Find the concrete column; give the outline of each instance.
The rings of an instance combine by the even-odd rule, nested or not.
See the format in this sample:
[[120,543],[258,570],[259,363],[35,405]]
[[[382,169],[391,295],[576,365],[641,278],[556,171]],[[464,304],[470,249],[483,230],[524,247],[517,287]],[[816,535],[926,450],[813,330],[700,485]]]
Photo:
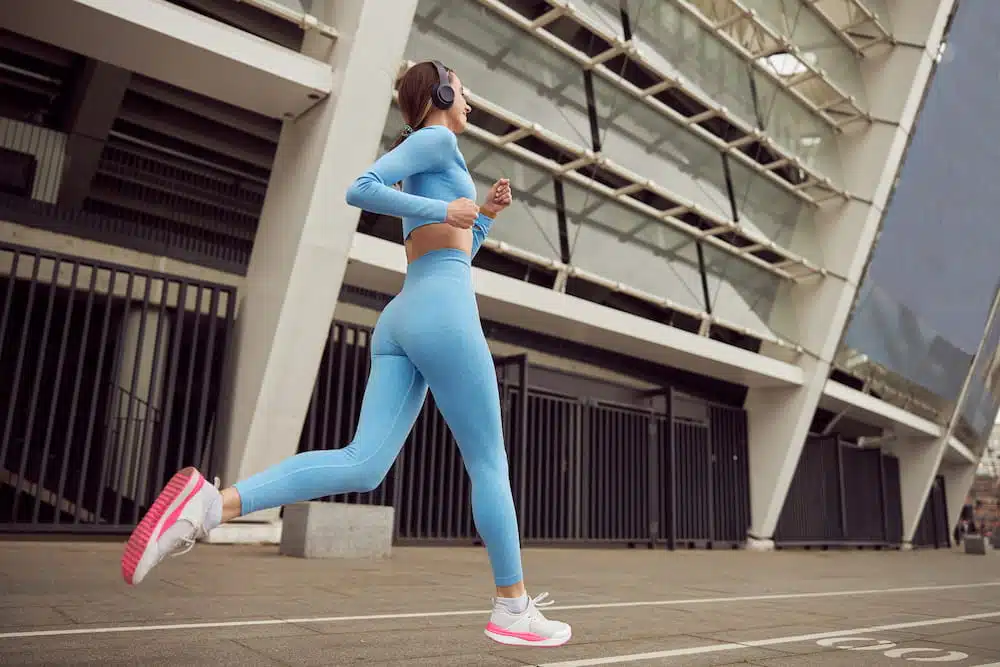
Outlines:
[[841,204],[827,204],[818,211],[814,242],[824,249],[824,265],[830,274],[811,282],[783,286],[772,315],[779,329],[794,338],[805,350],[798,363],[803,370],[804,382],[800,387],[787,389],[753,388],[748,393],[751,487],[751,513],[750,544],[752,548],[772,549],[772,537],[813,418],[816,411],[882,219],[882,214],[903,156],[953,0],[923,3],[887,0],[894,32],[901,25],[908,36],[895,46],[876,47],[861,63],[873,121],[851,125],[837,138],[847,187],[852,197]]
[[965,503],[976,475],[978,464],[964,462],[951,464],[947,463],[942,466],[939,472],[943,475],[945,482],[945,492],[948,511],[948,527],[951,535],[959,520],[962,507]]
[[72,95],[65,125],[68,136],[63,173],[60,186],[58,203],[62,208],[75,209],[80,207],[88,193],[99,164],[101,155],[113,124],[120,111],[132,74],[127,70],[92,59],[86,59]]
[[[332,47],[320,38],[308,39],[304,51],[329,63],[335,75],[332,95],[301,116],[284,124],[240,303],[231,357],[227,368],[224,417],[220,424],[219,446],[224,457],[223,482],[227,485],[260,471],[295,453],[352,245],[358,212],[345,203],[346,188],[375,159],[391,102],[394,78],[402,58],[418,0],[340,0],[325,4],[325,15],[317,17],[335,27],[341,36]],[[249,521],[271,521],[277,517],[277,510],[255,514]]]
[[947,436],[943,436],[936,438],[903,438],[887,443],[883,449],[898,458],[900,466],[900,481],[903,524],[903,543],[905,547],[911,544],[947,445]]
[[148,480],[156,428],[162,418],[163,388],[171,328],[169,318],[157,309],[150,309],[143,313],[142,307],[134,306],[127,312],[122,325],[122,356],[115,389],[115,402],[112,414],[116,447],[112,465],[117,474],[111,476],[113,489],[120,490],[124,497],[135,499],[143,479]]

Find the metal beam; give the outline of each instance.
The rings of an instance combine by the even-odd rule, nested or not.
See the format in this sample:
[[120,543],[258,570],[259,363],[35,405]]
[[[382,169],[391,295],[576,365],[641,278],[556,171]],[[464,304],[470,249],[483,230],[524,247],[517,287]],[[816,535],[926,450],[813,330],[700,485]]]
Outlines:
[[[807,109],[834,129],[841,130],[846,125],[859,120],[870,121],[870,114],[860,106],[855,98],[846,92],[822,69],[801,56],[797,46],[763,22],[755,11],[744,6],[740,0],[724,0],[732,7],[734,20],[716,23],[688,0],[674,0],[676,4],[705,28],[712,31],[756,69],[761,72],[798,101]],[[796,77],[784,77],[761,63],[761,59],[778,53],[789,53],[805,68],[805,72]],[[748,48],[743,40],[736,39],[732,34],[738,31],[751,31],[753,41],[761,46],[755,49]],[[814,85],[802,87],[808,81]]]
[[33,0],[29,2],[5,3],[4,24],[8,29],[106,63],[274,118],[296,118],[331,93],[334,73],[327,64],[163,0]]
[[[801,0],[806,4],[836,33],[841,40],[859,56],[865,56],[868,49],[876,45],[884,43],[895,44],[895,40],[881,19],[861,0]],[[862,26],[870,26],[876,34],[864,35],[857,31]],[[839,16],[833,11],[833,7],[837,2],[846,10]]]

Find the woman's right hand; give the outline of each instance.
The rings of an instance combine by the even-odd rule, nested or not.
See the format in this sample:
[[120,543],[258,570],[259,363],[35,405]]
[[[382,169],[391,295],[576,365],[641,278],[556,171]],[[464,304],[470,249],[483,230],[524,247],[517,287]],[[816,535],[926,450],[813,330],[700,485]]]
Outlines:
[[447,210],[447,216],[444,222],[459,229],[468,229],[472,227],[479,213],[479,206],[471,200],[466,198],[459,198],[449,203]]

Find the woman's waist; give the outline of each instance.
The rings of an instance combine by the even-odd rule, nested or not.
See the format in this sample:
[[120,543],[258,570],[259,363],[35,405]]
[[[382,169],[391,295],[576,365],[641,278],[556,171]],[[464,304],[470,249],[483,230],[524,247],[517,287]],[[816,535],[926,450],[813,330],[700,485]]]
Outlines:
[[425,250],[408,262],[404,286],[429,282],[456,282],[471,287],[471,258],[468,251],[462,248],[446,247],[439,247]]

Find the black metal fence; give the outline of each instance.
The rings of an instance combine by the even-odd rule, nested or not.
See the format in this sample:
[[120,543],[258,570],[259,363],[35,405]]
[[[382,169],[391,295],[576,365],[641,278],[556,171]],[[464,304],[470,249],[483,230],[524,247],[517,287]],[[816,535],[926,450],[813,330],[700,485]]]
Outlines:
[[903,529],[899,461],[876,448],[860,449],[831,436],[811,438],[806,442],[777,525],[774,541],[781,546],[813,546],[846,545],[898,546],[902,543]]
[[[747,428],[744,411],[706,403],[671,393],[666,412],[556,394],[532,385],[526,356],[496,359],[511,477],[523,542],[530,544],[587,543],[682,546],[735,546],[743,542],[750,521]],[[390,505],[396,508],[396,541],[479,543],[471,512],[469,481],[450,431],[429,395],[402,453],[382,485],[369,493],[344,495],[325,499],[339,502]],[[300,442],[299,451],[342,447],[349,443],[355,428],[369,368],[369,328],[333,323]]]
[[947,548],[951,546],[952,536],[950,532],[945,487],[945,480],[943,476],[937,475],[933,483],[919,521],[913,540],[913,546],[918,547]]
[[213,465],[212,443],[220,372],[235,310],[235,292],[231,288],[18,246],[0,244],[0,378],[0,510],[0,531],[39,532],[126,532],[134,526],[158,491],[177,468],[193,464],[210,473]]

